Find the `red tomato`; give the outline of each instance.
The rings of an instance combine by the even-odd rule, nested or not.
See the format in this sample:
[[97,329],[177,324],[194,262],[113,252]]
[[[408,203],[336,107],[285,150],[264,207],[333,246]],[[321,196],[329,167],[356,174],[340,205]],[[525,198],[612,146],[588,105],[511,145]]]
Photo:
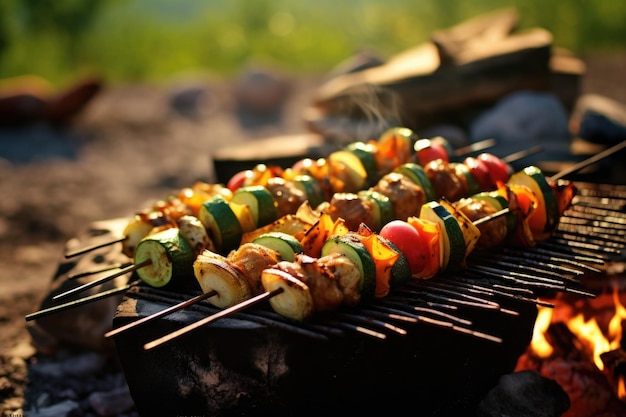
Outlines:
[[491,177],[489,168],[487,164],[483,161],[479,159],[472,157],[468,157],[464,160],[463,164],[468,167],[470,173],[475,180],[482,191],[489,191],[495,188],[495,182],[493,182]]
[[250,170],[245,170],[237,173],[231,177],[227,184],[227,188],[233,192],[244,185],[246,180],[246,179],[249,175]]
[[397,246],[402,251],[409,261],[411,272],[412,274],[420,272],[424,267],[426,263],[426,258],[425,256],[428,252],[427,244],[421,236],[417,229],[406,222],[401,220],[393,220],[382,227],[379,235],[387,239]]
[[428,163],[435,160],[440,159],[447,163],[449,162],[449,157],[448,153],[446,149],[443,145],[439,143],[435,143],[428,139],[421,139],[416,142],[414,146],[415,154],[416,161],[419,165],[424,166]]
[[496,184],[499,182],[506,183],[509,179],[512,172],[512,168],[505,162],[501,159],[492,154],[488,153],[482,153],[476,157],[476,158],[484,163],[488,168],[489,174],[491,178],[492,183]]

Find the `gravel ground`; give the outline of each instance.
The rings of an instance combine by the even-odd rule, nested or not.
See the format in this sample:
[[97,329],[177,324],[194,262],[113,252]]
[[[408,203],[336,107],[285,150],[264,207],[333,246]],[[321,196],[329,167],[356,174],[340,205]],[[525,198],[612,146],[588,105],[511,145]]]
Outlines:
[[[36,310],[49,288],[51,279],[62,256],[64,243],[92,221],[127,215],[150,200],[192,183],[198,179],[213,180],[210,152],[222,145],[280,134],[304,132],[301,114],[316,80],[300,80],[292,83],[288,103],[280,119],[265,125],[243,126],[237,116],[231,96],[232,86],[210,80],[201,84],[205,89],[198,115],[186,116],[174,111],[169,101],[175,93],[194,90],[199,84],[173,83],[164,87],[128,86],[105,89],[88,107],[71,129],[58,130],[42,125],[0,131],[0,165],[0,268],[0,411],[5,412],[18,410],[29,376],[24,365],[33,359],[34,354],[23,316]],[[626,104],[626,54],[617,55],[585,57],[587,73],[583,80],[582,92],[604,95]]]

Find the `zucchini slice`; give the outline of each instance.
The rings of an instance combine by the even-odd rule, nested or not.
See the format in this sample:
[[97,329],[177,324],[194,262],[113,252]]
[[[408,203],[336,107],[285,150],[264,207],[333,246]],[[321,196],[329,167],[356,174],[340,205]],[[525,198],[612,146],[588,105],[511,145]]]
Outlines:
[[367,190],[358,191],[357,195],[361,198],[371,202],[373,209],[372,213],[373,223],[372,228],[377,232],[387,223],[394,219],[393,207],[389,198],[383,194],[368,188]]
[[[509,204],[508,200],[497,191],[484,191],[486,192],[481,192],[472,196],[472,199],[483,200],[493,207],[498,211],[509,208]],[[510,236],[515,230],[517,226],[518,220],[518,216],[510,210],[509,212],[504,215],[506,220],[507,228],[507,236]]]
[[340,150],[331,153],[328,157],[329,176],[331,185],[333,192],[355,192],[367,188],[368,180],[368,174],[366,169],[363,164],[362,160],[353,152],[348,150]]
[[137,246],[134,259],[136,266],[150,260],[150,265],[138,268],[136,272],[140,279],[152,287],[162,287],[166,286],[178,288],[184,287],[186,278],[194,275],[192,266],[196,256],[192,248],[185,240],[177,228],[169,228],[145,237]]
[[241,204],[249,207],[253,218],[254,228],[264,226],[274,221],[279,217],[277,208],[277,204],[272,194],[266,187],[259,185],[252,185],[238,188],[232,196],[231,203]]
[[135,216],[126,226],[123,232],[124,240],[122,243],[122,253],[123,253],[130,258],[134,258],[136,248],[143,238],[150,234],[154,227],[150,222],[144,220],[139,216]]
[[529,188],[535,195],[539,201],[539,208],[533,211],[528,218],[528,223],[536,240],[544,240],[548,238],[557,226],[559,221],[560,216],[557,199],[553,190],[540,168],[533,166],[529,166],[515,173],[510,178],[508,183],[525,186]]
[[301,174],[295,176],[293,180],[293,184],[304,193],[307,197],[309,204],[312,208],[315,208],[325,201],[324,195],[319,182],[314,178],[310,175],[305,174]]
[[198,217],[206,229],[209,236],[214,243],[216,248],[219,253],[224,254],[239,246],[243,235],[243,230],[238,218],[232,210],[230,205],[223,197],[218,195],[203,203],[200,208]]
[[415,163],[409,162],[402,165],[395,169],[395,171],[405,176],[412,182],[418,185],[422,188],[424,192],[426,197],[426,201],[434,201],[437,199],[437,195],[435,191],[431,181],[428,177],[422,166]]
[[293,236],[283,232],[268,232],[256,237],[252,242],[266,247],[279,253],[282,260],[292,262],[294,261],[295,254],[304,252],[303,248],[299,241]]
[[357,237],[348,234],[340,236],[334,236],[327,240],[322,247],[321,252],[321,256],[326,256],[334,253],[338,253],[345,256],[356,265],[361,275],[361,282],[360,291],[363,299],[371,298],[374,296],[376,287],[376,265],[371,255],[363,243]]
[[366,172],[366,182],[367,186],[373,186],[380,178],[376,157],[377,147],[370,143],[358,142],[353,142],[346,147],[346,150],[355,154],[361,162]]
[[481,234],[480,230],[464,213],[457,209],[454,205],[447,201],[441,201],[440,204],[448,210],[455,218],[462,232],[465,244],[465,252],[462,261],[463,263],[466,258],[474,249],[480,238]]
[[443,272],[458,268],[465,256],[466,248],[464,237],[461,229],[455,217],[443,206],[439,202],[431,201],[423,205],[419,217],[439,224],[442,234],[440,241],[440,270]]

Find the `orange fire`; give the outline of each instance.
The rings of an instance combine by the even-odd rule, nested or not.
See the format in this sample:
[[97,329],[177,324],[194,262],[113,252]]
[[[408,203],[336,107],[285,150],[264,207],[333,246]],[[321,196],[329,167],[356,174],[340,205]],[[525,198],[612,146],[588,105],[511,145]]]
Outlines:
[[[565,324],[584,348],[585,352],[590,356],[599,370],[603,372],[605,365],[601,358],[601,354],[619,349],[622,337],[622,321],[626,320],[626,308],[621,302],[618,288],[614,288],[612,298],[614,312],[604,330],[594,316],[586,320],[584,312],[579,312],[572,317],[568,318]],[[532,340],[529,349],[536,358],[541,359],[550,358],[554,351],[546,337],[546,333],[553,320],[553,308],[539,307]],[[617,394],[619,399],[626,400],[626,382],[621,375],[617,383]]]
[[531,349],[538,358],[544,359],[550,357],[554,350],[548,341],[545,336],[552,319],[552,308],[540,306],[534,328],[531,344]]

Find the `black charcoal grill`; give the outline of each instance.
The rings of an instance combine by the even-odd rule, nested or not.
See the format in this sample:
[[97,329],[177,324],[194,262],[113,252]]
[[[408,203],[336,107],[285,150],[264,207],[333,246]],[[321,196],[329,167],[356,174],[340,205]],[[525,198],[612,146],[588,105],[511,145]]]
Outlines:
[[[551,238],[533,248],[505,248],[472,254],[464,271],[426,281],[414,281],[383,299],[354,308],[317,316],[305,323],[293,323],[271,311],[267,303],[257,305],[216,321],[148,351],[143,349],[144,344],[219,311],[205,303],[197,304],[115,336],[116,347],[136,406],[141,415],[245,415],[314,416],[380,412],[388,415],[411,409],[418,415],[441,416],[464,415],[475,407],[502,375],[511,371],[531,340],[538,305],[551,305],[544,301],[564,292],[586,297],[594,297],[580,282],[587,273],[602,273],[606,265],[623,260],[626,241],[626,186],[577,183],[579,192]],[[200,292],[174,293],[138,285],[127,292],[113,320],[114,329],[198,295]]]

